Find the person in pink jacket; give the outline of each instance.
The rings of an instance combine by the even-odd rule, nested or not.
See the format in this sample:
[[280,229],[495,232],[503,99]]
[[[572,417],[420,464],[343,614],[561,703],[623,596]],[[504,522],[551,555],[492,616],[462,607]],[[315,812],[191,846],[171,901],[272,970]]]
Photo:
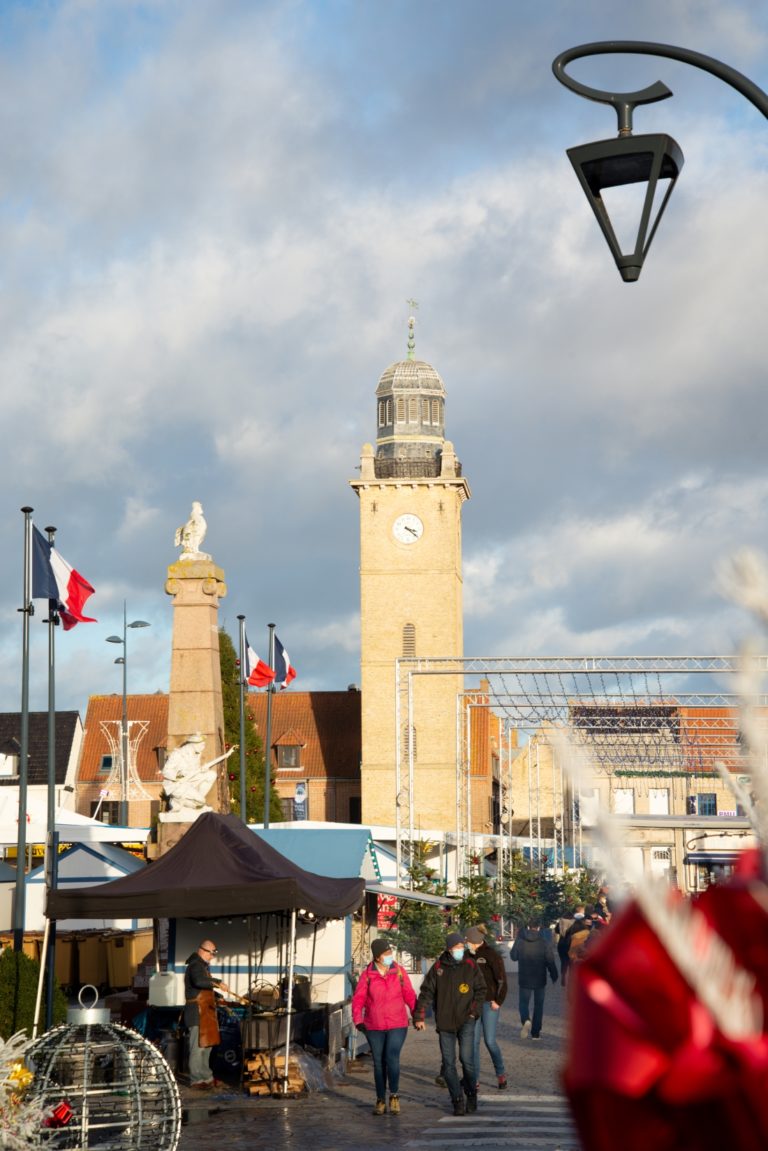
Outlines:
[[365,1033],[373,1056],[376,1097],[373,1115],[386,1114],[386,1092],[389,1085],[389,1111],[393,1114],[400,1114],[399,1088],[400,1053],[408,1031],[408,1011],[412,1013],[416,1002],[416,996],[407,972],[395,962],[391,945],[383,939],[374,939],[371,948],[373,959],[361,974],[352,999],[353,1021],[358,1030]]

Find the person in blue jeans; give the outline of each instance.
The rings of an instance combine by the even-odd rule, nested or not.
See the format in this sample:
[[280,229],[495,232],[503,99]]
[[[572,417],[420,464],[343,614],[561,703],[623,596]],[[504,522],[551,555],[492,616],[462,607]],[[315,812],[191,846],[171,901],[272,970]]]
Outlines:
[[[486,992],[485,980],[473,958],[467,955],[463,935],[457,931],[447,935],[445,949],[425,975],[413,1015],[414,1027],[418,1030],[424,1030],[427,1008],[433,1009],[440,1047],[442,1071],[452,1102],[454,1116],[477,1111],[477,1094],[474,1061],[474,1038],[475,1026]],[[456,1066],[457,1047],[463,1075],[460,1081]]]
[[[553,984],[558,982],[558,972],[551,943],[542,937],[541,924],[533,920],[517,937],[510,951],[510,959],[518,964],[519,1007],[521,1023],[520,1037],[539,1040],[542,1026],[547,976],[548,972]],[[532,1019],[530,1012],[531,997],[533,997],[533,1014]]]
[[496,1040],[496,1034],[501,1008],[507,993],[507,980],[502,957],[489,942],[479,926],[468,928],[465,937],[467,946],[486,981],[486,997],[482,1005],[481,1014],[476,1023],[474,1039],[474,1062],[476,1082],[480,1080],[480,1046],[482,1037],[493,1062],[498,1089],[506,1089],[508,1085],[502,1053]]

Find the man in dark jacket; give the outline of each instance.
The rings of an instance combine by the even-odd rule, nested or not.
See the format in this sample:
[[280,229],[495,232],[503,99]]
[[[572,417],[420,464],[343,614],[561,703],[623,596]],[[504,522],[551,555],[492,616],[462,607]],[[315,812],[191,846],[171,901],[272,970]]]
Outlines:
[[227,985],[211,976],[209,963],[217,953],[215,943],[206,939],[188,959],[185,974],[185,995],[184,1022],[189,1034],[189,1070],[191,1087],[201,1091],[215,1086],[210,1066],[210,1051],[219,1041],[218,1027],[213,989],[228,990]]
[[[465,954],[463,935],[454,931],[446,938],[446,948],[429,970],[424,978],[413,1015],[416,1030],[424,1030],[426,1009],[432,1007],[440,1044],[442,1072],[452,1100],[454,1115],[460,1115],[477,1111],[476,1075],[474,1065],[474,1030],[486,993],[485,979],[474,960]],[[458,1076],[456,1065],[457,1044],[462,1071],[462,1081]]]
[[[540,922],[531,922],[518,936],[511,949],[510,959],[518,964],[519,1008],[521,1021],[521,1038],[539,1039],[542,1025],[547,972],[555,984],[558,980],[558,973],[551,943],[542,938]],[[531,995],[533,995],[533,1018],[529,1017]]]
[[466,943],[486,982],[486,995],[481,1010],[481,1014],[476,1025],[474,1043],[474,1059],[476,1082],[480,1076],[480,1042],[482,1037],[491,1057],[499,1089],[507,1089],[507,1081],[502,1053],[496,1040],[496,1033],[501,1006],[507,994],[507,979],[502,956],[488,941],[479,927],[470,927],[466,933]]

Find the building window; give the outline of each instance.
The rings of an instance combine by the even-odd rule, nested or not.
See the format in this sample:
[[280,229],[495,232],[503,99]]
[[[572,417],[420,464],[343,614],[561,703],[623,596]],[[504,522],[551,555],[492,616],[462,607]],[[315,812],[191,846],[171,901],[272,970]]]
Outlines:
[[282,811],[283,820],[286,822],[292,822],[294,818],[294,801],[292,797],[290,798],[281,798],[280,803]]
[[419,422],[419,406],[417,397],[409,397],[408,404],[408,423],[415,424]]
[[653,815],[669,815],[669,789],[665,788],[649,788],[649,813]]
[[113,756],[110,754],[102,755],[99,767],[99,772],[104,774],[111,772],[113,765]]
[[385,426],[386,412],[386,406],[384,400],[380,400],[378,403],[378,425],[380,428]]
[[116,801],[104,802],[100,801],[91,801],[91,818],[95,818],[103,823],[116,826],[119,822],[119,803]]
[[350,823],[360,824],[362,821],[361,798],[360,796],[351,796],[349,799],[349,811],[348,815]]
[[402,654],[404,658],[413,658],[416,654],[416,630],[415,625],[411,623],[406,623],[403,628],[402,647]]
[[597,789],[583,789],[579,793],[575,806],[575,814],[576,822],[583,827],[595,826],[599,805],[599,794]]
[[277,761],[279,770],[292,771],[300,770],[300,747],[296,745],[277,746]]
[[692,814],[700,816],[717,816],[717,797],[716,793],[700,793],[698,794],[689,796],[687,800],[687,814]]
[[404,423],[406,418],[406,413],[405,398],[399,395],[396,399],[396,421],[399,423]]
[[614,813],[623,815],[634,814],[634,788],[616,788],[613,793]]
[[387,426],[392,424],[392,398],[387,398],[385,402],[386,406],[385,422]]
[[431,400],[432,408],[432,424],[437,426],[441,423],[440,414],[440,401],[436,399]]
[[427,397],[422,400],[422,420],[423,424],[428,425],[431,423],[430,410],[430,401]]

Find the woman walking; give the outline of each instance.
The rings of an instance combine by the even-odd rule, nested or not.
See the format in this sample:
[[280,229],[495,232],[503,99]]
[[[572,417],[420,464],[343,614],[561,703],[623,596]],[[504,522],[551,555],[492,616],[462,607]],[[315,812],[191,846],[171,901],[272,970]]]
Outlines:
[[383,939],[376,939],[371,943],[372,961],[362,972],[352,999],[353,1021],[356,1027],[366,1035],[373,1057],[376,1098],[373,1115],[384,1115],[387,1109],[386,1095],[389,1087],[389,1110],[391,1114],[400,1114],[399,1092],[400,1054],[408,1030],[408,1011],[412,1013],[416,1002],[416,996],[407,972],[395,961],[391,945]]

